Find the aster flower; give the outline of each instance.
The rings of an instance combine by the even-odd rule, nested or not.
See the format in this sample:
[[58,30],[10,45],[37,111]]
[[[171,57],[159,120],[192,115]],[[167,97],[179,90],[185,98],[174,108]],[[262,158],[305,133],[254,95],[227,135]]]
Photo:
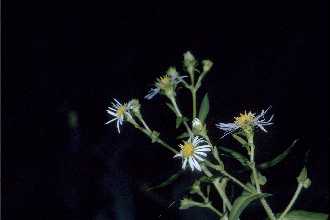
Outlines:
[[113,100],[116,102],[112,102],[112,107],[108,107],[107,112],[109,114],[114,117],[114,118],[105,123],[106,124],[116,121],[117,129],[118,129],[118,133],[120,133],[120,125],[121,127],[125,119],[126,118],[132,118],[130,111],[131,109],[131,105],[130,103],[126,103],[122,104],[116,99]]
[[268,126],[273,124],[272,120],[274,115],[273,115],[267,120],[265,116],[267,112],[271,107],[269,107],[265,110],[261,110],[263,111],[258,115],[255,115],[254,113],[245,111],[243,115],[242,112],[239,117],[234,117],[235,120],[234,123],[220,123],[216,124],[217,127],[222,130],[226,132],[225,133],[222,137],[223,137],[234,132],[239,129],[243,129],[249,126],[254,127],[259,127],[262,131],[267,132],[267,131],[264,127],[264,126]]
[[190,138],[186,143],[184,140],[184,144],[180,144],[179,146],[181,149],[181,151],[173,157],[181,157],[182,159],[182,169],[186,168],[187,163],[189,163],[190,168],[191,168],[193,172],[195,168],[200,171],[201,171],[201,166],[199,165],[199,161],[204,161],[203,157],[207,156],[206,152],[211,151],[212,146],[209,145],[206,140],[203,139],[196,136],[194,138]]
[[158,78],[154,84],[154,88],[151,88],[145,98],[149,100],[153,98],[156,95],[160,93],[162,93],[169,96],[171,95],[175,95],[175,90],[177,86],[186,76],[179,76],[175,68],[171,67],[167,72],[168,73]]

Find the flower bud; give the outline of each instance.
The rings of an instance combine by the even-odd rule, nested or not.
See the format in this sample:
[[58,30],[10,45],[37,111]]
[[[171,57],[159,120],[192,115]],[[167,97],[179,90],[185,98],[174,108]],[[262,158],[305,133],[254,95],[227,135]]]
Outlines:
[[185,66],[187,71],[189,74],[193,74],[195,67],[197,63],[196,60],[190,51],[186,51],[188,52],[184,53],[184,66]]
[[213,64],[213,62],[209,60],[204,60],[202,61],[203,67],[203,72],[206,73],[212,68]]
[[192,126],[194,130],[198,131],[202,131],[203,127],[202,123],[201,122],[198,118],[194,118],[192,122]]
[[139,117],[141,115],[140,110],[141,106],[138,99],[133,99],[129,102],[128,106],[130,107],[131,111],[135,116]]
[[172,78],[176,78],[178,75],[178,73],[175,67],[169,67],[166,73]]

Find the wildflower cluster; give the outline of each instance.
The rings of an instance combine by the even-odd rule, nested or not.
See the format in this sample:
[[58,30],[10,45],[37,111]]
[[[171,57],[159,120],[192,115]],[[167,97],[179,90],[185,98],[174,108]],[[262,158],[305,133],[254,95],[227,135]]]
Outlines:
[[[258,165],[255,161],[255,146],[254,141],[256,128],[267,133],[266,127],[273,124],[273,115],[268,116],[271,107],[258,113],[244,111],[237,116],[229,123],[218,122],[213,126],[219,129],[220,140],[228,135],[232,136],[234,140],[241,144],[243,148],[247,150],[248,158],[234,149],[216,146],[208,135],[209,125],[206,120],[210,109],[208,97],[206,94],[199,105],[198,98],[198,91],[202,84],[204,77],[212,70],[213,62],[207,59],[200,62],[188,51],[183,56],[183,68],[184,74],[179,73],[175,67],[171,67],[154,81],[153,87],[149,91],[144,98],[151,101],[156,95],[164,96],[168,102],[167,105],[176,117],[176,129],[184,126],[185,132],[171,139],[182,139],[175,148],[164,141],[159,132],[149,127],[143,117],[142,109],[139,100],[133,99],[125,103],[121,103],[115,98],[106,111],[112,117],[106,124],[115,122],[119,134],[124,121],[129,123],[151,139],[152,143],[157,143],[173,153],[173,158],[181,158],[181,169],[185,171],[188,166],[191,171],[196,171],[201,174],[191,187],[190,193],[193,197],[186,197],[181,200],[180,209],[186,209],[194,207],[206,208],[212,211],[221,219],[238,220],[244,208],[248,207],[249,203],[255,200],[259,200],[269,220],[283,220],[290,215],[293,204],[303,188],[307,188],[311,185],[311,181],[307,176],[307,171],[305,167],[298,178],[298,187],[295,194],[284,211],[276,215],[269,205],[266,199],[267,194],[262,191],[261,186],[266,184],[267,178],[261,174],[260,167],[264,169],[272,166],[287,156],[288,150],[277,156],[274,160]],[[250,179],[242,181],[237,178],[227,170],[222,159],[222,155],[226,155],[238,160],[242,164],[244,172],[250,172]],[[191,92],[192,110],[191,116],[182,112],[177,102],[177,89],[180,85]],[[228,197],[226,187],[229,183],[241,187],[243,193],[236,198]],[[212,204],[210,197],[211,187],[215,188],[221,199],[223,206],[221,210]],[[175,180],[172,176],[163,186]],[[200,200],[195,200],[196,195]]]

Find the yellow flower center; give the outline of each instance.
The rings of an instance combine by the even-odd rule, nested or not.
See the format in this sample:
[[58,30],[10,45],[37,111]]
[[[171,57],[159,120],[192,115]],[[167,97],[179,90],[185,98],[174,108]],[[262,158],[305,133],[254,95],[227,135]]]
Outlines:
[[194,151],[194,147],[193,147],[192,143],[189,142],[185,143],[182,147],[182,154],[184,157],[188,157],[192,156]]
[[171,78],[167,75],[163,75],[165,76],[161,76],[158,80],[158,84],[161,89],[163,89],[167,88],[171,86]]
[[119,117],[124,117],[124,116],[126,109],[126,105],[123,105],[119,107],[118,108],[116,112],[116,115]]
[[255,115],[250,112],[249,113],[245,112],[244,114],[241,113],[239,117],[235,117],[234,119],[235,119],[234,123],[239,126],[242,127],[244,127],[252,123],[252,122],[255,118]]

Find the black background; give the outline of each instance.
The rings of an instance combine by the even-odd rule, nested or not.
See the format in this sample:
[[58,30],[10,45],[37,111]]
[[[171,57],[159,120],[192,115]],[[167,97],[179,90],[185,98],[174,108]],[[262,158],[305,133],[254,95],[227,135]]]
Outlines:
[[[197,174],[187,171],[174,185],[149,193],[142,191],[145,185],[157,184],[175,172],[180,166],[179,160],[172,160],[170,154],[127,125],[123,126],[122,132],[119,136],[114,125],[103,125],[109,118],[105,111],[114,96],[123,102],[135,97],[141,100],[145,117],[152,127],[161,132],[162,136],[172,135],[175,121],[164,104],[164,98],[158,97],[149,102],[142,99],[156,78],[172,64],[181,70],[183,52],[191,50],[198,60],[206,58],[213,60],[215,64],[199,94],[199,99],[208,90],[211,106],[208,126],[213,140],[218,140],[221,134],[213,128],[218,121],[230,121],[233,116],[244,110],[259,111],[271,105],[275,123],[267,134],[257,132],[258,161],[262,162],[282,151],[296,138],[301,139],[285,162],[265,172],[270,183],[264,189],[274,195],[269,200],[277,213],[284,208],[296,187],[296,177],[303,165],[307,165],[312,184],[297,201],[296,208],[314,211],[328,212],[328,113],[327,16],[327,1],[268,1],[264,2],[228,1],[213,5],[205,2],[181,4],[156,3],[97,1],[84,2],[64,1],[3,1],[2,22],[3,26],[2,107],[2,219],[199,219],[203,216],[215,219],[212,214],[201,210],[177,211],[178,200],[187,193],[187,186]],[[245,212],[245,219],[261,219],[265,212],[257,204]],[[187,93],[180,89],[178,98],[184,112],[189,112],[190,98],[186,99]],[[78,117],[78,126],[73,128],[68,126],[68,115],[74,111]],[[219,142],[227,146],[232,142],[227,138]],[[231,162],[229,167],[234,170],[239,166]],[[309,149],[308,160],[304,162],[305,154]],[[176,201],[173,206],[167,208],[172,201]],[[172,144],[177,144],[173,137]]]

